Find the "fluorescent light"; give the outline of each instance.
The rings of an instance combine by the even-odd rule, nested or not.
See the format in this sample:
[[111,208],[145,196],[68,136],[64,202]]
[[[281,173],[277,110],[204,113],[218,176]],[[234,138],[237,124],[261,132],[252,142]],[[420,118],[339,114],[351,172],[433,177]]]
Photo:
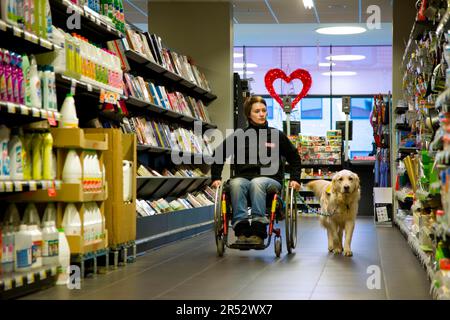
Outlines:
[[[252,75],[256,73],[252,71],[246,71],[246,75]],[[235,72],[240,73],[238,74],[242,75],[244,74],[243,70],[235,70]]]
[[321,74],[324,76],[331,76],[329,75],[336,76],[354,76],[358,74],[356,72],[348,71],[333,71],[331,72],[325,72]]
[[320,34],[331,35],[347,35],[358,34],[363,33],[367,31],[366,29],[362,27],[352,26],[337,26],[333,27],[329,27],[319,28],[315,30],[316,32]]
[[326,57],[326,60],[331,61],[329,60],[336,61],[357,61],[366,59],[366,57],[362,55],[332,55],[334,56],[330,56]]
[[[236,63],[236,61],[233,65],[234,68],[236,69],[240,68],[244,68],[244,63]],[[246,68],[254,68],[259,67],[256,64],[252,63],[247,63],[245,64]]]
[[334,66],[337,64],[333,62],[321,62],[323,63],[319,63],[319,67],[329,67],[331,66],[329,65]]
[[312,9],[314,7],[314,3],[313,0],[303,0],[303,4],[306,10],[307,9]]
[[233,55],[234,58],[240,58],[244,56],[243,53],[234,52]]

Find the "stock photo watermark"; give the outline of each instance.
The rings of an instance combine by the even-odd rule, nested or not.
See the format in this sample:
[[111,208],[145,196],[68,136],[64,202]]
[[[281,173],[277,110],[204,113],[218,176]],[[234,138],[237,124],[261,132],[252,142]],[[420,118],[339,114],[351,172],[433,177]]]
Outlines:
[[366,273],[371,275],[367,278],[366,283],[366,285],[369,290],[381,290],[381,268],[376,265],[372,265],[367,268],[367,269]]

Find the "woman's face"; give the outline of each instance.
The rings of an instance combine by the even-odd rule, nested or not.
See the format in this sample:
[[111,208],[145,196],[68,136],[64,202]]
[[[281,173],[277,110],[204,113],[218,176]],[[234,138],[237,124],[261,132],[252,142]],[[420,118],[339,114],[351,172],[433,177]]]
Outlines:
[[250,120],[254,123],[258,125],[263,125],[266,121],[267,112],[266,107],[263,103],[259,102],[255,102],[252,106],[250,114]]

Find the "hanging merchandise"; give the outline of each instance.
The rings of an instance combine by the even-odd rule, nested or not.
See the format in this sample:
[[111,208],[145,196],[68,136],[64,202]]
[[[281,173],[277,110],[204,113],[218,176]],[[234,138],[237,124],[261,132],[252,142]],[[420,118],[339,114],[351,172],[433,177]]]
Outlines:
[[58,241],[59,245],[58,258],[60,268],[58,271],[58,278],[56,284],[59,285],[67,285],[69,278],[68,279],[69,273],[68,269],[70,265],[70,248],[66,237],[64,228],[60,228],[58,231]]
[[23,169],[23,151],[22,142],[19,137],[20,131],[17,127],[12,130],[12,136],[9,142],[8,147],[8,153],[10,157],[10,176],[12,180],[24,180]]
[[26,208],[24,214],[22,221],[22,224],[29,225],[41,225],[41,223],[39,215],[36,207],[34,203],[29,203]]
[[57,265],[59,258],[58,259],[59,249],[59,236],[58,231],[55,226],[55,221],[50,220],[44,222],[44,227],[42,230],[42,237],[43,241],[42,246],[42,263],[44,266],[49,265]]
[[0,180],[8,180],[10,177],[10,159],[8,151],[8,145],[10,137],[10,129],[4,125],[0,125]]
[[69,203],[66,207],[63,218],[62,224],[61,224],[65,230],[66,235],[81,235],[81,219],[78,211],[74,203]]
[[66,158],[64,165],[62,174],[62,178],[64,183],[68,183],[81,184],[82,182],[82,168],[80,159],[78,155],[75,150],[70,150],[67,155]]
[[60,128],[78,128],[78,124],[79,120],[78,120],[76,111],[75,102],[74,98],[72,94],[67,94],[60,111],[62,119],[60,120],[59,125]]

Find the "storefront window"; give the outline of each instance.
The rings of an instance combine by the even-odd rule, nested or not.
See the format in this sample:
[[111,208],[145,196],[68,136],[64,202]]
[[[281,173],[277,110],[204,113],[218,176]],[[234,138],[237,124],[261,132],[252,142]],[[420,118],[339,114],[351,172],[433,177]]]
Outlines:
[[322,98],[305,98],[301,100],[301,119],[312,119],[317,120],[322,119]]
[[374,101],[373,98],[351,98],[351,119],[369,119],[371,111],[372,111]]

